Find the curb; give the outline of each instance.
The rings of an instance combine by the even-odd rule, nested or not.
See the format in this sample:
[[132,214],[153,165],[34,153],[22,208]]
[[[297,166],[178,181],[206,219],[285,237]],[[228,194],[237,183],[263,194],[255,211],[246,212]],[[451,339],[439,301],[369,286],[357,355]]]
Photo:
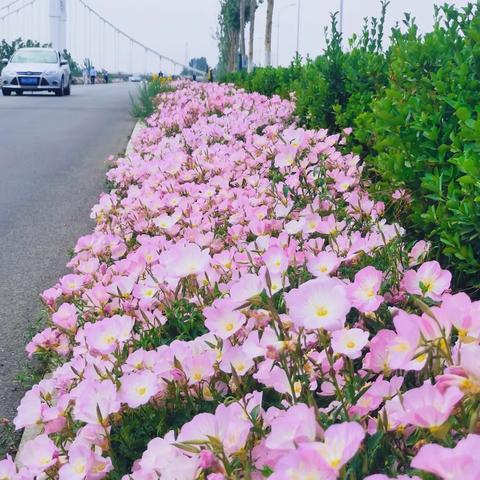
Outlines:
[[[15,463],[18,468],[24,467],[20,460],[21,454],[25,446],[29,441],[34,440],[38,436],[42,434],[42,427],[35,425],[34,426],[26,427],[21,437],[17,452],[15,456]],[[143,121],[139,120],[135,125],[132,132],[128,143],[125,152],[125,156],[127,156],[134,152],[134,141],[142,129],[143,130],[146,126]],[[51,377],[51,373],[47,373],[43,379],[47,379]]]

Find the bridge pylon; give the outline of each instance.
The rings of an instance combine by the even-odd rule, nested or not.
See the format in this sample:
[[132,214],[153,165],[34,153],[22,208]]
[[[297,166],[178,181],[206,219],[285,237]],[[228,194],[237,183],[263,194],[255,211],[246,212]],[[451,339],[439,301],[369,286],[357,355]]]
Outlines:
[[50,0],[49,5],[50,29],[50,35],[52,47],[60,51],[66,50],[66,42],[67,38],[66,34],[67,24],[67,11],[66,0]]

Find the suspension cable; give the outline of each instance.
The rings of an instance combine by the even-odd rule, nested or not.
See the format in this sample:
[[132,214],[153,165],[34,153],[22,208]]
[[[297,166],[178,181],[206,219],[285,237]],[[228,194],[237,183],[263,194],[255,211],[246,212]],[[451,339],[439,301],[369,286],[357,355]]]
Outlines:
[[90,13],[96,16],[103,21],[119,34],[123,36],[133,44],[137,45],[161,59],[165,59],[171,63],[175,66],[179,66],[188,70],[196,72],[203,75],[205,72],[196,68],[188,66],[176,61],[171,58],[164,55],[142,43],[132,37],[114,25],[96,11],[89,6],[84,0],[78,0]]
[[8,4],[5,5],[0,7],[0,11],[6,9],[10,9],[10,7],[23,0],[14,0]]
[[[4,20],[10,16],[18,13],[27,7],[34,4],[37,0],[30,0],[30,1],[21,5],[21,6],[14,10],[9,11],[9,12],[4,15],[0,17],[0,20]],[[15,3],[17,2],[12,2]]]

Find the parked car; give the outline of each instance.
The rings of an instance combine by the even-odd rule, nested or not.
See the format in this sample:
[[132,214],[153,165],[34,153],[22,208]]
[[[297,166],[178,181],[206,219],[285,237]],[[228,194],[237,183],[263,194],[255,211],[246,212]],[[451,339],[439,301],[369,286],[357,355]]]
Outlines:
[[3,95],[8,96],[14,91],[17,95],[21,95],[26,91],[45,91],[54,92],[57,96],[70,95],[72,79],[69,65],[67,60],[63,57],[61,53],[51,48],[21,48],[14,53],[10,60],[4,58],[1,62],[5,65],[0,77],[0,84]]
[[142,77],[140,75],[136,74],[129,76],[129,81],[132,82],[142,82]]

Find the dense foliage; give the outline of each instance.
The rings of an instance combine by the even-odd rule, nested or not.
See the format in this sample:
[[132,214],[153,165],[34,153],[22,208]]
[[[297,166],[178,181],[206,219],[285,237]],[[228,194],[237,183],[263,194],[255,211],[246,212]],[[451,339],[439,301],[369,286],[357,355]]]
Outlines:
[[[20,38],[8,43],[5,39],[0,42],[0,59],[9,59],[17,49],[21,48],[40,47],[51,47],[51,44],[41,44],[40,42],[31,40],[24,40]],[[68,61],[71,71],[74,76],[81,76],[81,70],[79,66],[72,57],[71,53],[64,49],[63,54],[66,60]],[[0,74],[4,65],[0,63]]]
[[327,128],[333,132],[354,126],[349,142],[351,148],[365,157],[373,191],[387,202],[393,192],[404,194],[404,209],[389,209],[389,213],[399,215],[412,234],[427,237],[432,241],[437,255],[453,268],[455,284],[467,287],[478,296],[480,259],[480,15],[478,7],[471,4],[462,11],[449,6],[436,9],[436,21],[432,32],[421,37],[413,20],[407,14],[403,29],[392,29],[390,47],[382,51],[384,4],[382,18],[365,25],[362,35],[352,38],[349,51],[343,51],[335,20],[324,55],[302,65],[298,59],[287,68],[258,69],[249,75],[243,72],[225,77],[250,91],[257,91],[269,95],[278,94],[286,99],[293,91],[297,101],[297,114],[305,125],[315,128]]
[[451,273],[428,259],[428,243],[406,243],[403,228],[384,219],[384,203],[371,199],[362,180],[363,164],[358,156],[340,151],[347,139],[321,130],[306,130],[295,125],[293,102],[239,91],[230,86],[178,82],[158,97],[158,106],[127,157],[118,158],[107,176],[114,189],[102,195],[91,216],[97,222],[94,232],[79,239],[68,267],[74,269],[41,295],[49,314],[48,326],[27,345],[28,354],[52,357],[59,367],[25,394],[14,422],[17,428],[36,425],[42,433],[24,446],[16,466],[9,457],[0,463],[0,478],[11,480],[100,480],[104,478],[131,480],[298,480],[479,479],[480,332],[480,302],[472,302],[467,294],[450,292]]

